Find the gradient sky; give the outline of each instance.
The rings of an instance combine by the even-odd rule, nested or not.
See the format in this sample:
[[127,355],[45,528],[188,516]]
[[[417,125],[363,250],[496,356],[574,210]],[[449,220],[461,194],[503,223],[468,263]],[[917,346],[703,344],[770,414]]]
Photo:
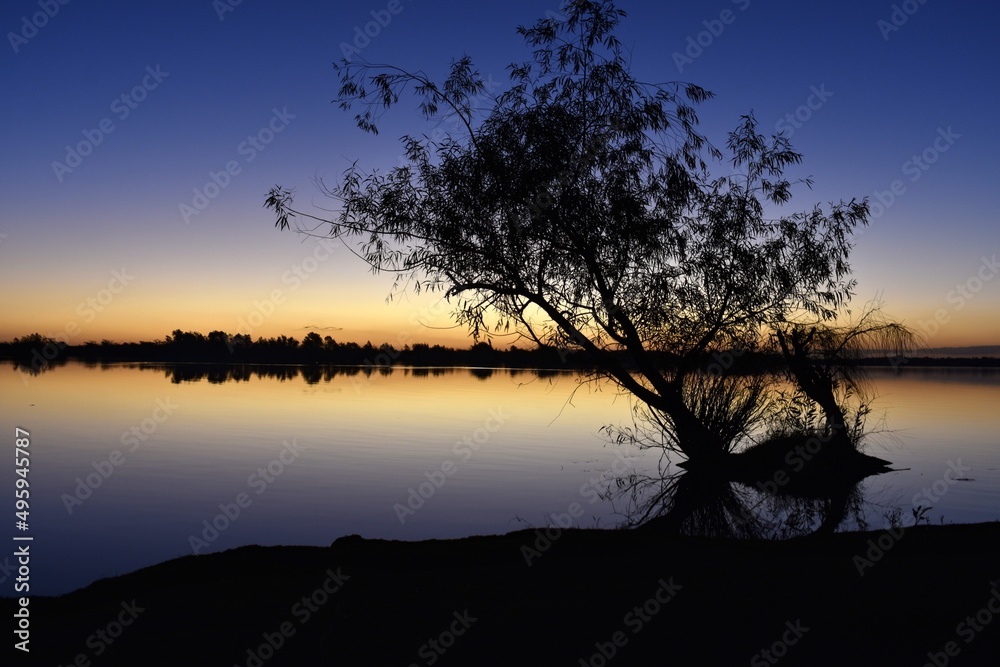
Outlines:
[[[333,181],[356,158],[364,167],[393,167],[400,159],[399,135],[433,130],[410,104],[391,111],[378,138],[362,133],[332,101],[339,85],[330,63],[342,58],[342,45],[361,46],[358,58],[399,64],[440,76],[453,58],[466,54],[501,88],[508,82],[506,66],[530,55],[514,28],[558,10],[558,3],[521,0],[475,5],[457,1],[281,2],[266,0],[128,3],[102,1],[10,0],[0,10],[4,41],[0,66],[4,103],[0,229],[0,341],[36,331],[71,341],[157,339],[175,329],[236,331],[252,323],[252,336],[302,335],[313,327],[340,340],[467,344],[463,330],[432,328],[450,326],[447,312],[426,296],[386,304],[393,277],[373,275],[343,247],[329,251],[290,232],[279,233],[261,203],[273,184],[297,188],[299,204],[329,205],[313,183],[318,176]],[[708,88],[718,96],[700,107],[703,131],[720,147],[743,113],[753,110],[764,130],[792,129],[792,143],[805,157],[795,176],[813,176],[814,189],[797,191],[796,209],[855,196],[873,197],[873,223],[859,238],[852,262],[859,282],[857,304],[880,294],[890,314],[928,335],[929,346],[1000,344],[1000,279],[990,259],[1000,254],[996,177],[1000,138],[996,122],[999,7],[989,2],[836,2],[717,0],[706,2],[629,3],[617,36],[629,48],[636,76],[649,81],[686,80]],[[181,210],[229,162],[239,169],[199,213],[186,220]],[[278,130],[255,148],[247,140],[269,126]],[[355,37],[377,18],[368,44]],[[78,164],[66,149],[84,143]]]

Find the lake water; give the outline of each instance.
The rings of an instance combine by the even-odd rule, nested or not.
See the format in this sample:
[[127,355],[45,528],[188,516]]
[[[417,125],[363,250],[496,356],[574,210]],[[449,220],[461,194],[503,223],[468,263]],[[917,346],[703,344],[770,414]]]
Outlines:
[[[32,594],[61,594],[94,581],[187,554],[212,552],[248,544],[326,545],[341,535],[410,540],[499,533],[546,524],[575,505],[583,509],[575,525],[610,527],[621,523],[621,504],[597,497],[621,471],[654,472],[661,463],[659,452],[615,445],[600,430],[607,424],[631,424],[630,401],[605,383],[580,384],[575,373],[466,369],[402,369],[372,373],[276,367],[223,371],[191,365],[90,367],[72,362],[40,375],[26,375],[8,363],[0,364],[1,423],[13,449],[15,426],[30,432],[32,569]],[[903,469],[865,481],[873,527],[881,527],[879,512],[897,506],[907,519],[914,504],[930,505],[931,523],[1000,521],[1000,371],[982,369],[874,370],[879,409],[887,411],[889,433],[876,437],[869,451]],[[3,595],[11,595],[11,557],[0,561]],[[14,463],[9,458],[3,474],[7,490],[15,487]],[[927,489],[935,502],[913,498]]]

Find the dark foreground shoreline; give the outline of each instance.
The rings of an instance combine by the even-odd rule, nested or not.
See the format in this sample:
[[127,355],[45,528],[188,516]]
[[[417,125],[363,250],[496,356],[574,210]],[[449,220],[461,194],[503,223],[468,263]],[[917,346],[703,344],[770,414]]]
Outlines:
[[[1000,523],[914,527],[894,532],[844,533],[776,542],[662,536],[654,530],[565,530],[528,530],[497,536],[406,543],[345,537],[328,547],[245,547],[214,554],[184,557],[113,578],[56,598],[31,598],[31,657],[14,650],[17,665],[211,665],[253,667],[280,665],[828,665],[997,665],[1000,653]],[[17,608],[10,598],[2,600],[8,624]]]

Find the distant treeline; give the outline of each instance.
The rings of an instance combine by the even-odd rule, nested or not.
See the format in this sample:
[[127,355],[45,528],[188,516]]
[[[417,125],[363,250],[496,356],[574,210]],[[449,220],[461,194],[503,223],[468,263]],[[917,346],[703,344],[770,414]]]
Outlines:
[[338,377],[344,377],[355,383],[366,383],[370,378],[398,373],[408,377],[437,377],[466,372],[481,380],[485,380],[497,373],[509,373],[513,378],[522,374],[532,378],[546,378],[555,376],[568,371],[555,369],[542,369],[474,367],[443,367],[393,366],[377,367],[310,364],[291,365],[279,364],[233,364],[162,362],[104,362],[80,361],[86,366],[104,370],[123,367],[144,371],[150,371],[163,374],[175,384],[205,380],[210,383],[247,382],[253,379],[272,379],[284,382],[300,378],[308,384],[327,383]]
[[488,343],[479,342],[464,350],[421,343],[398,348],[388,344],[341,342],[314,332],[307,333],[301,340],[287,336],[253,339],[248,335],[213,331],[208,334],[175,330],[163,340],[119,343],[108,340],[71,345],[36,333],[0,344],[0,358],[14,361],[28,370],[41,371],[70,359],[92,362],[192,362],[216,364],[308,364],[386,368],[396,365],[454,367],[465,366],[569,369],[590,367],[586,353],[555,349],[495,348]]
[[[119,343],[106,340],[72,345],[36,333],[8,342],[0,342],[0,359],[9,359],[28,372],[40,372],[71,359],[96,363],[141,362],[159,363],[192,362],[211,364],[269,364],[353,366],[375,370],[393,366],[522,368],[568,370],[597,368],[595,361],[586,351],[550,348],[523,349],[513,346],[502,350],[482,341],[464,349],[417,343],[398,348],[386,343],[376,346],[369,343],[340,342],[311,331],[300,340],[286,336],[253,339],[248,335],[213,331],[206,335],[177,329],[163,340]],[[778,357],[734,351],[708,354],[698,365],[705,370],[715,373],[767,371],[780,367],[782,361]],[[1000,359],[993,357],[961,358],[934,358],[922,357],[894,358],[874,357],[863,360],[866,365],[899,367],[932,366],[998,367]],[[667,369],[676,362],[671,355],[653,353],[656,363]]]

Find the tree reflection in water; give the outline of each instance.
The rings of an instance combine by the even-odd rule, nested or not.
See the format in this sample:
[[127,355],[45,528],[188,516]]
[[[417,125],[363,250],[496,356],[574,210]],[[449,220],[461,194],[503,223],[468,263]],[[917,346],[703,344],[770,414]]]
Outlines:
[[847,523],[863,530],[867,528],[864,488],[861,480],[825,487],[812,494],[786,491],[771,492],[757,485],[731,479],[728,475],[702,471],[675,470],[656,476],[633,473],[615,480],[606,492],[606,498],[614,502],[625,517],[626,526],[669,533],[713,537],[782,539],[815,533],[831,533]]

